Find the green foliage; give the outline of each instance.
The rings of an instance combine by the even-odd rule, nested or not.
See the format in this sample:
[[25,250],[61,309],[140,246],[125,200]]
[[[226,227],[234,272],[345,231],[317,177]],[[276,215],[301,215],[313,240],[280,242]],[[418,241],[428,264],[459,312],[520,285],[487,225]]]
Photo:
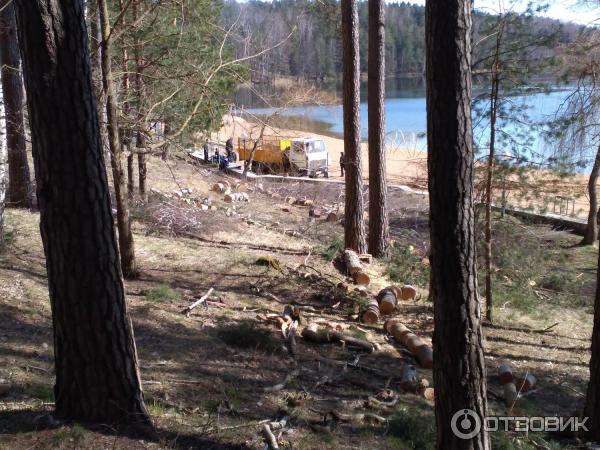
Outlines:
[[[127,46],[130,52],[127,70],[130,75],[131,86],[128,98],[122,95],[132,111],[145,115],[148,121],[159,120],[167,126],[166,134],[170,135],[183,130],[206,133],[219,127],[223,114],[227,109],[229,97],[238,83],[245,81],[247,74],[245,65],[232,62],[235,56],[231,44],[232,35],[227,35],[220,24],[222,3],[209,0],[167,0],[159,2],[139,2],[137,13],[133,12],[134,7],[130,7],[124,17],[126,23],[138,22],[137,27],[126,28],[121,40],[115,47],[115,62],[122,67],[121,46]],[[138,75],[140,77],[143,91],[140,96],[135,89]],[[136,56],[142,62],[138,68],[135,60]],[[176,137],[184,141],[183,133]]]
[[176,301],[180,299],[180,294],[176,291],[166,284],[162,284],[154,288],[153,288],[145,292],[145,298],[149,301],[157,303],[161,303],[167,301]]
[[335,238],[326,246],[318,247],[318,253],[324,258],[330,261],[334,259],[341,254],[345,247],[344,242],[342,238]]
[[[239,26],[238,32],[241,38],[234,44],[237,54],[250,53],[282,43],[277,49],[249,62],[254,80],[264,82],[266,77],[272,80],[278,76],[295,77],[321,82],[331,79],[339,79],[341,72],[340,4],[338,0],[296,0],[298,1],[267,2],[259,1],[247,2],[225,1],[222,15],[225,27],[237,22]],[[425,7],[406,2],[387,2],[386,7],[386,18],[385,41],[386,77],[420,76],[424,73],[425,49]],[[473,61],[479,61],[486,53],[488,40],[481,41],[487,26],[497,16],[476,11],[473,15],[474,47]],[[559,22],[543,18],[536,18],[532,9],[522,21],[524,30],[530,35],[529,42],[535,41],[537,37],[556,27]],[[583,27],[575,24],[566,24],[560,28],[560,37],[563,43],[574,40]],[[367,37],[368,25],[368,2],[359,2],[359,34]],[[360,68],[365,73],[368,64],[367,39],[360,39]],[[547,55],[552,57],[558,52],[559,45],[555,42]],[[542,56],[542,52],[532,52],[531,58]],[[290,38],[286,39],[295,26],[297,30]],[[517,34],[511,32],[509,37],[513,38]]]
[[[554,232],[547,227],[528,224],[509,216],[502,219],[497,215],[493,215],[492,262],[492,283],[495,307],[504,305],[510,310],[525,312],[533,315],[545,313],[549,307],[576,307],[591,308],[593,288],[595,281],[594,273],[585,269],[595,267],[597,256],[595,250],[572,245],[577,241],[577,237],[568,237]],[[477,223],[477,233],[479,278],[483,280],[484,272],[483,223]]]
[[53,387],[49,385],[41,384],[34,384],[26,389],[26,394],[32,397],[36,398],[45,402],[54,402],[54,394]]
[[392,281],[407,284],[413,284],[419,286],[428,286],[430,269],[428,265],[424,264],[421,257],[412,251],[406,245],[397,245],[392,250],[392,255],[387,267],[387,274]]
[[434,415],[430,412],[425,412],[412,408],[407,410],[399,410],[390,418],[389,427],[389,436],[386,440],[391,445],[397,446],[399,448],[409,448],[415,450],[431,450],[435,449],[436,436]]

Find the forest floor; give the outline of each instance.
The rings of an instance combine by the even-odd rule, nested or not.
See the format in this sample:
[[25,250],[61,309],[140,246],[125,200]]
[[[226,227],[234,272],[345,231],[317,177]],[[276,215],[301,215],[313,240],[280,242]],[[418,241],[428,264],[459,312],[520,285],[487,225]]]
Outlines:
[[[10,209],[7,214],[8,244],[0,255],[0,449],[143,449],[147,448],[202,449],[266,449],[259,420],[287,421],[283,430],[275,431],[281,449],[428,449],[434,446],[433,403],[419,395],[402,391],[398,383],[404,363],[416,364],[418,375],[433,384],[431,371],[419,367],[411,355],[384,332],[382,325],[359,324],[357,317],[366,297],[335,288],[346,279],[336,259],[342,246],[342,223],[309,216],[309,208],[285,203],[286,196],[311,199],[322,210],[337,210],[343,206],[343,186],[261,181],[247,186],[250,203],[223,203],[223,195],[209,190],[215,182],[239,183],[210,168],[197,166],[178,160],[150,159],[149,183],[154,189],[147,204],[133,207],[135,241],[140,278],[125,282],[129,310],[133,323],[146,402],[157,431],[156,436],[136,436],[110,429],[56,421],[51,418],[53,403],[53,339],[47,281],[37,213]],[[537,387],[518,400],[512,415],[572,415],[580,412],[587,381],[597,249],[577,246],[578,236],[510,218],[497,218],[495,226],[495,322],[484,328],[490,412],[497,415],[506,411],[496,374],[498,365],[507,362],[518,375],[535,374]],[[391,283],[416,285],[419,294],[415,300],[401,301],[393,315],[429,342],[433,324],[433,305],[427,300],[428,252],[427,199],[419,195],[391,191],[390,220],[395,243],[393,259],[387,263],[376,261],[366,267],[370,276],[369,297]],[[298,335],[295,358],[286,348],[280,329],[269,321],[269,314],[282,314],[285,303],[299,307],[306,322],[331,327],[378,344],[378,350],[370,354],[347,345],[307,343]],[[581,444],[572,438],[514,432],[493,434],[494,449],[574,448]],[[213,288],[215,298],[186,317],[181,310]],[[264,256],[274,258],[268,267],[256,263]],[[392,407],[373,400],[398,399]]]

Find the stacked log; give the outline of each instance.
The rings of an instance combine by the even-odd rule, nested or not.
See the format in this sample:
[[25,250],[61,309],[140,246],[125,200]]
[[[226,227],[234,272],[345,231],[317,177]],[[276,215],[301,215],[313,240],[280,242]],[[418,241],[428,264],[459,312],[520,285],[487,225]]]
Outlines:
[[421,366],[428,369],[433,369],[433,349],[424,341],[410,330],[397,319],[390,319],[385,322],[384,327],[386,331],[394,336],[395,340],[405,347],[414,355]]
[[354,251],[347,248],[344,252],[344,260],[348,273],[353,279],[356,284],[368,286],[370,282],[370,277],[364,272],[358,254]]

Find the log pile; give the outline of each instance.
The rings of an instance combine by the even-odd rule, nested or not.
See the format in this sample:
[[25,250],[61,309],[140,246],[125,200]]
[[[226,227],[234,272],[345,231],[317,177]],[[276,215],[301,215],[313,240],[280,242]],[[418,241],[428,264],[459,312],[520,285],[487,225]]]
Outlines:
[[503,390],[503,395],[506,406],[512,409],[517,401],[519,394],[527,392],[531,390],[535,386],[536,380],[535,376],[529,373],[524,376],[516,379],[511,368],[507,364],[503,364],[498,367],[497,376]]
[[224,201],[228,203],[241,202],[249,202],[250,200],[248,194],[244,192],[238,192],[234,193],[229,193],[224,196]]
[[353,279],[356,284],[367,286],[370,284],[370,278],[363,270],[362,264],[357,253],[354,250],[346,249],[343,256],[346,267],[348,273]]
[[366,323],[377,323],[381,315],[387,315],[392,313],[396,307],[398,298],[401,294],[401,289],[395,286],[390,286],[381,290],[376,297],[368,302],[362,314],[362,321]]
[[395,340],[405,347],[414,355],[421,366],[428,369],[433,369],[433,349],[424,341],[410,330],[397,319],[390,319],[384,323],[384,329],[395,338]]

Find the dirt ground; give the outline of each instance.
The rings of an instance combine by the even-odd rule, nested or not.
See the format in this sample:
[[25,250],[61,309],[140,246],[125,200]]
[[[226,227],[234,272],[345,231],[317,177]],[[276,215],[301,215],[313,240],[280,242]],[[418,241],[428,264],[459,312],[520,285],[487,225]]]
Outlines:
[[[346,279],[334,257],[343,234],[342,223],[309,216],[309,208],[287,204],[286,196],[312,199],[319,211],[338,211],[343,204],[342,186],[262,182],[247,185],[251,202],[226,204],[222,195],[209,190],[215,182],[239,183],[209,167],[151,158],[149,166],[150,202],[133,208],[136,251],[141,273],[139,279],[126,282],[126,294],[134,328],[146,402],[157,430],[156,435],[131,435],[122,430],[58,422],[52,418],[53,340],[44,257],[36,213],[9,209],[7,217],[8,245],[0,255],[0,449],[145,449],[156,448],[193,449],[266,449],[259,420],[287,421],[282,431],[276,431],[281,449],[391,449],[432,448],[433,402],[400,389],[400,374],[404,363],[416,364],[418,376],[432,382],[432,371],[418,367],[412,355],[384,333],[381,323],[367,326],[356,319],[365,299],[360,293],[346,294],[335,286]],[[534,373],[538,380],[537,388],[517,402],[516,408],[525,414],[571,415],[580,409],[587,382],[591,317],[591,297],[595,266],[594,250],[572,247],[578,239],[565,233],[531,225],[518,225],[572,256],[572,264],[582,273],[575,296],[583,306],[568,310],[541,299],[527,315],[500,301],[494,326],[485,328],[491,412],[502,413],[505,409],[495,371],[500,362],[509,362],[517,374]],[[407,257],[427,266],[427,201],[421,196],[393,191],[390,201],[390,219],[396,248],[408,249]],[[299,307],[305,322],[335,328],[377,344],[378,349],[370,354],[350,346],[308,343],[298,336],[295,358],[285,347],[281,331],[268,320],[268,314],[281,314],[286,303]],[[433,307],[427,300],[426,285],[408,271],[401,283],[418,285],[418,299],[401,302],[393,315],[428,341],[432,335]],[[570,448],[576,441],[554,441],[548,436],[506,434],[501,442],[520,442],[519,446],[501,448]],[[387,263],[375,262],[366,268],[372,280],[368,297],[392,283]],[[188,319],[180,311],[211,288],[216,291],[212,302],[195,309]],[[258,258],[273,257],[277,264],[257,265]],[[390,399],[398,399],[392,407],[380,404]],[[538,332],[556,323],[548,332]]]

